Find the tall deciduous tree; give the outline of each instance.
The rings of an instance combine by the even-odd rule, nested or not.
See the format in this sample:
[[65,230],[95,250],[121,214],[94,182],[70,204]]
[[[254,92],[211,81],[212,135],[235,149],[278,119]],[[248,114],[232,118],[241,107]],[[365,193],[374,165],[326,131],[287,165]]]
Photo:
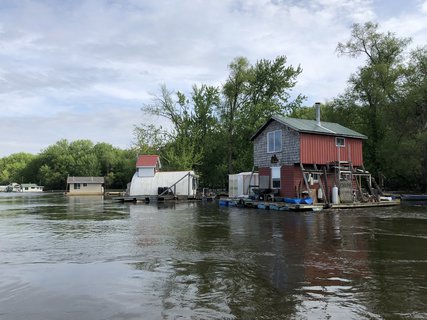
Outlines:
[[345,43],[338,43],[337,52],[341,55],[348,55],[352,57],[365,56],[367,61],[364,66],[360,67],[356,73],[351,76],[349,81],[350,87],[346,95],[362,108],[364,126],[363,130],[369,137],[366,148],[366,159],[373,171],[382,171],[384,161],[380,148],[389,127],[385,122],[386,118],[382,116],[395,104],[401,101],[402,86],[405,73],[404,63],[404,52],[410,40],[405,38],[397,38],[393,33],[380,33],[376,23],[367,22],[367,23],[353,25],[350,39]]
[[177,92],[175,98],[172,91],[167,90],[166,86],[162,85],[160,89],[160,95],[155,97],[151,104],[146,105],[141,109],[145,112],[165,118],[170,121],[172,127],[169,131],[164,130],[160,127],[152,125],[144,126],[143,125],[135,127],[136,143],[137,151],[145,153],[159,153],[166,162],[166,167],[176,170],[188,170],[201,167],[202,161],[206,153],[205,143],[208,135],[217,121],[213,114],[214,108],[219,102],[219,94],[217,88],[204,85],[200,87],[194,86],[191,99],[187,98],[183,93]]
[[294,101],[290,101],[290,90],[295,86],[297,77],[302,71],[301,67],[286,66],[287,60],[285,56],[279,56],[273,60],[261,59],[252,66],[246,58],[238,57],[229,65],[230,74],[223,88],[224,101],[220,110],[221,119],[226,133],[228,168],[229,173],[244,170],[250,170],[253,160],[252,147],[248,142],[252,134],[273,114],[285,114],[303,101],[304,97],[299,94]]
[[420,48],[408,54],[407,47],[411,39],[397,37],[389,32],[380,32],[377,24],[368,22],[362,25],[357,24],[353,26],[350,40],[345,43],[339,43],[337,49],[339,54],[355,57],[362,56],[366,58],[365,63],[350,78],[347,91],[328,105],[329,115],[333,117],[340,117],[341,123],[346,122],[351,127],[366,134],[368,138],[364,148],[366,165],[372,171],[384,174],[392,188],[420,189],[427,188],[427,126],[427,66],[427,47]]

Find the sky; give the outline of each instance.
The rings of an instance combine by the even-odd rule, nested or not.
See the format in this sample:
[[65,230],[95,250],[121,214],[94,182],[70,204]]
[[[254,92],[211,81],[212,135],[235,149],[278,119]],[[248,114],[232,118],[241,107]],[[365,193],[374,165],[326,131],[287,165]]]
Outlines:
[[236,57],[244,55],[252,64],[261,59],[272,59],[285,54],[289,65],[302,67],[303,71],[292,93],[307,95],[306,105],[331,100],[345,90],[349,76],[364,60],[337,56],[336,45],[349,39],[352,24],[370,21],[379,23],[381,31],[394,33],[399,37],[412,37],[411,47],[427,45],[427,0],[189,0],[0,0],[0,158],[19,152],[38,154],[61,139],[69,140],[88,139],[94,142],[107,142],[118,148],[129,148],[132,144],[134,126],[142,124],[161,124],[164,120],[142,113],[141,107],[152,102],[161,85],[166,85],[169,90],[190,93],[193,85],[222,85],[228,76],[228,64]]

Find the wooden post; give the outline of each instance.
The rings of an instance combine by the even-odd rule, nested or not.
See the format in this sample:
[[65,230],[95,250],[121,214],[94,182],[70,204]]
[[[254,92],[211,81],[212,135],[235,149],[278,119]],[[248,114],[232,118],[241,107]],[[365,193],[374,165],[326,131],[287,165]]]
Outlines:
[[330,204],[329,195],[328,185],[327,176],[327,172],[325,166],[323,169],[323,174],[325,181],[325,198],[328,204],[329,202]]
[[300,163],[301,170],[303,175],[304,181],[307,191],[308,192],[310,192],[310,190],[309,186],[308,181],[305,175],[304,168],[302,163]]

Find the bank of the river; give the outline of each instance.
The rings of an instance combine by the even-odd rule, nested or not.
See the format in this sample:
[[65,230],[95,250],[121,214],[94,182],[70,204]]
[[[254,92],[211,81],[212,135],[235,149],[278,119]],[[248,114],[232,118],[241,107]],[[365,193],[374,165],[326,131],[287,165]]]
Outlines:
[[65,197],[59,194],[29,195],[6,195],[0,194],[0,319],[213,319],[427,319],[427,206],[409,206],[324,212],[287,212],[221,207],[214,203],[188,203],[149,205],[114,202],[97,197]]

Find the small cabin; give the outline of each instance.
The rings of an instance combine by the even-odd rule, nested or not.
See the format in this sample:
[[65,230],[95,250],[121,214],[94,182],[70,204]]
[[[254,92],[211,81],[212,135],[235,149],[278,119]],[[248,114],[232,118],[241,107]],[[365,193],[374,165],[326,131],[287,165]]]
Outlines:
[[131,183],[128,185],[127,196],[134,197],[140,197],[149,199],[150,197],[165,198],[195,198],[197,189],[197,177],[194,171],[160,171],[161,167],[160,157],[157,155],[141,155],[137,157],[136,166],[136,171],[133,176]]
[[331,191],[333,186],[340,186],[342,190],[342,198],[349,202],[353,201],[353,190],[360,187],[362,176],[370,178],[370,174],[364,170],[363,163],[362,146],[366,136],[336,123],[320,121],[320,111],[318,107],[316,120],[307,120],[277,116],[272,116],[251,138],[254,144],[254,165],[259,170],[259,189],[270,189],[273,194],[282,197],[299,197],[303,194],[309,193],[312,198],[322,200],[324,196],[331,200]]
[[43,186],[38,186],[37,184],[29,183],[23,183],[22,185],[21,183],[21,188],[22,192],[30,193],[35,192],[43,192]]
[[67,195],[104,195],[104,177],[79,177],[69,176],[67,179]]

